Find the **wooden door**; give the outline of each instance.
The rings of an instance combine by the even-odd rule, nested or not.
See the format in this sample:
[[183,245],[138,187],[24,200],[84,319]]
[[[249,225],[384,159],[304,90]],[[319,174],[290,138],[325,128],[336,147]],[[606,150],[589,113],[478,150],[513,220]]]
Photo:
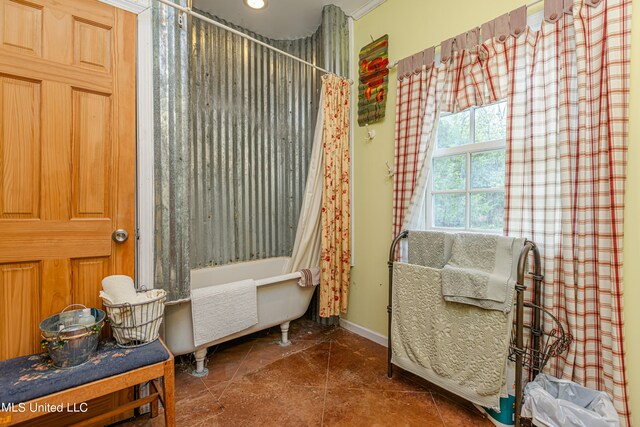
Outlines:
[[[136,16],[94,0],[0,0],[0,360],[40,351],[39,321],[73,303],[96,307],[102,306],[98,295],[103,277],[110,274],[134,274],[135,142],[135,104]],[[114,243],[110,234],[120,227],[131,235],[125,243]]]

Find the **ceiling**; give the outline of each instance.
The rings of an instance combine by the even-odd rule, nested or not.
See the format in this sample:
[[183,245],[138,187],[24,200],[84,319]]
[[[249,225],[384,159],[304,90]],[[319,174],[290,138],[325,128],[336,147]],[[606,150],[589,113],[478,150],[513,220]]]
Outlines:
[[310,35],[317,29],[321,22],[321,12],[324,5],[329,4],[334,4],[340,7],[347,15],[351,16],[357,12],[362,12],[361,8],[380,4],[385,0],[267,0],[267,7],[261,10],[254,10],[245,5],[243,0],[193,0],[193,7],[207,12],[264,36],[275,39],[295,39]]

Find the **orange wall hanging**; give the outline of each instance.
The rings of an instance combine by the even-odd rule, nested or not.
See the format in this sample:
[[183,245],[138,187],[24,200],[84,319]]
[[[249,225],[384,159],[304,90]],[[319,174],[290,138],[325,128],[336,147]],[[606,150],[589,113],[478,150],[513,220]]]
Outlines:
[[387,67],[389,62],[388,57],[388,35],[384,35],[361,49],[359,55],[358,124],[362,126],[380,121],[385,115],[386,101],[388,89],[388,77],[389,71]]

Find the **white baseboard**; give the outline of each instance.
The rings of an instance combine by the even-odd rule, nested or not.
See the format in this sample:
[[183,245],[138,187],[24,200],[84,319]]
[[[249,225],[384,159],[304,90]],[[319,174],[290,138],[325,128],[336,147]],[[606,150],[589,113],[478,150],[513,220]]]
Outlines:
[[385,347],[387,346],[387,337],[383,335],[362,326],[344,319],[340,319],[340,326],[347,330],[372,341]]

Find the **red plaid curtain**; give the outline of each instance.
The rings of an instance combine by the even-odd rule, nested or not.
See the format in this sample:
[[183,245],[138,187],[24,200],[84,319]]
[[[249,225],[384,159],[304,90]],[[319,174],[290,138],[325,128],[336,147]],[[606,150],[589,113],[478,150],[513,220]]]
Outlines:
[[396,125],[394,169],[393,214],[393,235],[395,236],[401,232],[405,213],[411,201],[413,195],[421,159],[423,160],[426,145],[421,143],[421,139],[423,120],[429,87],[431,80],[427,78],[431,73],[423,68],[418,72],[399,77],[397,88]]
[[469,107],[477,104],[476,91],[470,74],[466,70],[470,68],[476,55],[461,49],[454,52],[450,60],[438,65],[432,64],[423,67],[416,72],[399,75],[397,91],[395,152],[394,164],[393,223],[393,236],[397,235],[405,228],[414,224],[418,210],[422,207],[424,193],[430,168],[430,155],[439,112]]
[[539,32],[528,31],[525,35],[501,45],[493,41],[485,43],[488,60],[482,67],[485,81],[508,99],[508,119],[506,163],[505,235],[529,237],[540,246],[543,257],[544,285],[544,305],[567,326],[574,339],[569,351],[549,366],[550,373],[611,394],[624,426],[630,423],[624,362],[622,307],[622,284],[623,210],[628,134],[628,106],[631,2],[627,0],[607,0],[595,5],[576,0],[572,13],[567,13],[555,22],[544,21]]
[[568,312],[576,318],[576,333],[578,340],[575,365],[585,367],[577,371],[573,369],[573,377],[586,384],[607,391],[614,396],[619,413],[629,419],[625,371],[622,304],[623,288],[623,246],[624,198],[627,160],[631,14],[631,0],[608,0],[596,8],[583,6],[577,9],[575,22],[578,88],[578,102],[577,153],[575,161],[575,201],[572,207],[572,215],[575,223],[577,292],[575,296],[575,306],[567,305]]

